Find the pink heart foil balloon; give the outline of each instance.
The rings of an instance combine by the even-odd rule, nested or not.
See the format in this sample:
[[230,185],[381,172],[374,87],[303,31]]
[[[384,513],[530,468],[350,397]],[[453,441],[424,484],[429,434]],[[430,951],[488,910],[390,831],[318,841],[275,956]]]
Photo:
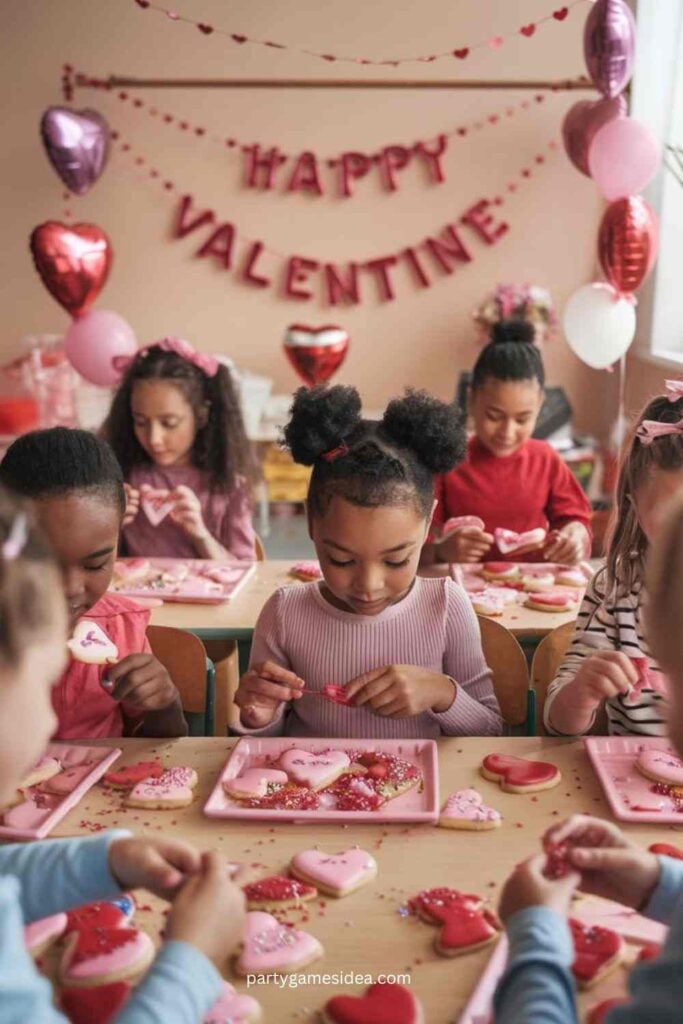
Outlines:
[[60,178],[69,190],[77,195],[84,195],[100,177],[106,165],[108,155],[110,132],[106,120],[94,110],[73,111],[63,107],[49,107],[41,119],[41,136],[49,159]]

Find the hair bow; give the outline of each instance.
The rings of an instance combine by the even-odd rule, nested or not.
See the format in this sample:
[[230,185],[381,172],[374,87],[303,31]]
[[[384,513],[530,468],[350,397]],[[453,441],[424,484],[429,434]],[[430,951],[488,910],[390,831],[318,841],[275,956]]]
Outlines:
[[7,537],[0,547],[0,550],[4,559],[9,562],[16,560],[22,553],[28,539],[28,525],[25,513],[19,513],[13,521],[11,528]]
[[636,436],[644,446],[649,446],[658,437],[677,434],[683,434],[683,417],[675,423],[669,423],[650,420],[644,420],[639,426],[636,431]]
[[185,340],[174,337],[166,337],[141,348],[133,357],[115,357],[112,361],[114,368],[123,374],[132,366],[135,361],[148,355],[151,350],[157,348],[168,352],[172,352],[184,360],[194,365],[208,377],[214,377],[218,372],[220,365],[219,361],[213,356],[196,351],[190,343]]
[[665,380],[665,392],[670,402],[674,402],[683,397],[683,380]]

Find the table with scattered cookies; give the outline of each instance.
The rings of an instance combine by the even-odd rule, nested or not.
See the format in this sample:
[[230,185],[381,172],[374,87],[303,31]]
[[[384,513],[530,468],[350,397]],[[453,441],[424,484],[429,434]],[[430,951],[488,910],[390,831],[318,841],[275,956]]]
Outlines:
[[[239,993],[255,999],[262,1009],[234,1019],[286,1022],[365,1020],[356,1003],[356,1016],[343,1016],[345,1002],[327,1005],[336,997],[362,997],[372,983],[392,976],[410,992],[404,1014],[376,1019],[437,1024],[484,1024],[488,1017],[477,1010],[465,1012],[501,936],[495,910],[502,885],[516,863],[540,849],[540,838],[547,828],[575,811],[611,817],[610,807],[585,743],[551,738],[461,738],[393,744],[391,755],[382,753],[383,741],[250,739],[248,749],[278,751],[255,768],[235,752],[236,739],[186,738],[175,740],[107,740],[89,744],[90,751],[121,747],[122,755],[114,760],[51,832],[52,836],[85,835],[116,827],[185,838],[202,849],[220,850],[239,885],[246,886],[251,912],[275,916],[254,918],[252,927],[277,937],[279,920],[294,927],[279,930],[285,939],[266,946],[282,957],[278,967],[261,967],[259,944],[248,939],[240,956],[225,966],[225,977]],[[644,945],[661,937],[661,926],[593,897],[580,897],[574,910],[587,929],[611,924],[626,940],[617,939],[620,962],[593,986],[579,990],[580,1018],[597,1002],[624,991],[627,972]],[[164,924],[164,905],[146,893],[136,892],[133,924],[158,943]],[[668,824],[623,823],[625,830],[641,845],[676,844],[682,824]],[[666,801],[641,772],[642,795],[632,802],[632,817],[649,809],[651,820]],[[40,958],[41,969],[55,979],[64,947],[59,938]],[[462,935],[449,916],[448,906],[459,899],[471,923]],[[627,768],[619,761],[614,777],[622,795],[633,775],[633,754]],[[647,771],[666,765],[668,741],[656,740],[660,752]],[[600,737],[608,758],[626,756]],[[246,975],[268,974],[268,983],[247,982]],[[431,820],[420,818],[420,806],[437,809]],[[285,971],[279,985],[273,981],[272,970]],[[361,745],[361,754],[341,751]]]

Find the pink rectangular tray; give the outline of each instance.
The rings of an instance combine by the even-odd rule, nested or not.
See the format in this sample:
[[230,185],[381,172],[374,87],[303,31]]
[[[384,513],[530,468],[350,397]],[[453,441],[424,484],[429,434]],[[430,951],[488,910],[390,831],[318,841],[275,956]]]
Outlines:
[[[628,736],[596,737],[585,737],[584,742],[590,759],[615,817],[622,821],[659,824],[683,824],[683,813],[676,811],[673,802],[666,796],[653,793],[651,789],[653,782],[640,774],[635,768],[635,762],[640,751],[647,748],[664,750],[674,753],[667,738]],[[635,810],[636,806],[647,809]],[[661,803],[661,810],[656,808]]]
[[[234,598],[255,570],[255,562],[250,562],[191,559],[148,558],[152,569],[170,573],[183,566],[189,566],[192,572],[186,583],[191,582],[193,576],[199,578],[201,569],[207,567],[224,568],[229,575],[222,585],[222,592],[214,595],[207,595],[198,587],[194,592],[190,586],[181,593],[176,592],[177,584],[170,582],[134,582],[130,584],[121,583],[113,585],[111,589],[116,593],[135,599],[145,599],[154,598],[169,602],[176,602],[202,604],[219,604]],[[125,563],[133,560],[123,558],[116,561]]]
[[[244,737],[235,746],[219,775],[216,784],[205,805],[204,812],[208,817],[260,820],[308,822],[382,823],[391,822],[432,823],[437,820],[439,811],[439,788],[437,746],[434,740],[407,740],[319,739],[284,737]],[[235,777],[250,767],[260,767],[267,761],[274,761],[289,748],[298,748],[317,753],[328,750],[361,751],[375,751],[404,758],[420,768],[424,780],[421,785],[390,801],[377,811],[341,811],[322,808],[308,811],[247,808],[226,794],[222,786],[223,780]]]
[[73,807],[77,805],[88,791],[105,773],[122,752],[120,748],[96,747],[74,744],[50,743],[44,754],[59,759],[65,769],[92,760],[92,769],[73,791],[64,797],[53,796],[46,794],[47,806],[36,811],[35,824],[31,827],[24,829],[11,828],[0,824],[0,840],[32,840],[45,838]]

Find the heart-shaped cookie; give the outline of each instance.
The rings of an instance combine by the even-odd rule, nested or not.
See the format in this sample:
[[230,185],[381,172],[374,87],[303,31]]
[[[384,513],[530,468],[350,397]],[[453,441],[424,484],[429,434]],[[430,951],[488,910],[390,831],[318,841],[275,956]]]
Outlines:
[[374,878],[377,873],[377,863],[369,853],[357,847],[353,847],[341,853],[330,855],[314,849],[305,850],[295,855],[290,864],[290,871],[296,877],[315,886],[330,896],[340,898],[353,892]]
[[132,558],[116,560],[114,569],[114,578],[117,583],[130,586],[134,584],[146,580],[151,571],[151,564],[148,558]]
[[148,486],[141,491],[140,506],[152,526],[157,526],[164,520],[175,507],[176,503],[176,499],[172,496],[172,491],[156,489]]
[[229,796],[239,799],[255,799],[263,797],[275,791],[288,782],[288,776],[286,772],[279,770],[259,767],[248,769],[238,776],[223,780],[223,788]]
[[238,993],[231,984],[224,982],[222,993],[217,1001],[203,1018],[202,1024],[256,1024],[262,1017],[260,1004],[252,997]]
[[546,536],[546,530],[539,528],[520,533],[512,530],[500,528],[495,528],[494,533],[495,543],[499,550],[504,556],[525,547],[542,544]]
[[494,754],[486,755],[479,770],[485,779],[499,782],[502,789],[508,792],[518,793],[533,792],[554,787],[561,781],[561,773],[555,765],[545,762],[528,760],[510,755]]
[[341,750],[332,750],[316,753],[294,748],[284,752],[278,762],[282,770],[286,772],[290,779],[297,784],[315,790],[320,790],[332,784],[350,764],[350,758]]
[[323,575],[318,561],[314,560],[304,560],[295,563],[289,571],[292,576],[305,582],[317,580],[321,579]]
[[102,901],[89,904],[69,910],[66,915],[67,920],[64,930],[66,934],[77,931],[97,929],[108,929],[125,927],[133,917],[135,905],[131,897],[125,896],[127,903],[122,904],[121,899],[109,901]]
[[94,762],[85,762],[85,763],[65,769],[49,778],[41,784],[41,790],[45,792],[60,796],[65,796],[73,792],[91,773],[94,767]]
[[24,927],[24,943],[29,952],[35,957],[41,956],[53,942],[60,938],[67,928],[67,914],[59,913],[35,921]]
[[104,783],[114,789],[130,789],[143,780],[160,777],[164,771],[163,766],[158,760],[152,761],[142,761],[105,772],[103,779]]
[[194,796],[193,791],[197,784],[199,778],[193,768],[178,766],[166,770],[157,778],[149,778],[137,784],[126,797],[124,802],[127,807],[141,807],[149,809],[170,809],[187,806],[192,802]]
[[466,901],[453,903],[431,911],[434,920],[442,926],[435,940],[435,949],[442,956],[453,957],[473,952],[492,942],[499,936],[501,928],[499,920],[491,910],[483,907],[474,908]]
[[480,794],[475,789],[465,789],[453,793],[448,796],[440,815],[438,823],[441,827],[455,829],[478,830],[486,830],[499,827],[502,820],[501,814],[496,810],[485,805]]
[[252,911],[261,910],[271,910],[275,908],[295,907],[316,898],[318,894],[316,887],[285,876],[275,875],[243,886],[248,910]]
[[423,1024],[424,1016],[420,1003],[410,990],[399,984],[387,983],[377,983],[368,988],[363,996],[335,996],[324,1005],[323,1019],[326,1024]]
[[521,571],[519,565],[507,562],[485,562],[482,566],[482,575],[485,579],[493,581],[515,581],[519,579],[521,575]]
[[78,661],[89,664],[115,664],[119,659],[118,648],[96,622],[86,619],[80,619],[76,625],[71,639],[67,642],[67,646],[73,658]]
[[621,935],[610,929],[595,925],[591,926],[582,923],[570,917],[569,924],[574,944],[575,958],[571,968],[580,988],[589,988],[601,982],[605,976],[618,965],[622,957],[625,944]]
[[257,911],[247,913],[243,947],[236,961],[235,970],[241,975],[275,972],[284,973],[291,973],[321,957],[324,949],[315,937],[306,932],[280,924],[275,917],[268,913]]
[[479,516],[458,516],[449,518],[443,525],[439,535],[440,543],[444,542],[449,537],[459,529],[468,528],[472,528],[484,531],[485,527],[484,521]]
[[647,778],[673,786],[683,786],[683,760],[667,750],[647,748],[641,751],[635,763],[636,769]]
[[552,589],[547,591],[538,591],[530,592],[525,602],[525,606],[532,609],[549,613],[559,613],[569,611],[579,607],[580,596],[576,591]]
[[65,988],[60,991],[60,1007],[64,1012],[71,1024],[109,1024],[116,1016],[127,1000],[132,990],[131,985],[122,981],[97,986],[96,988]]
[[61,771],[62,767],[61,763],[57,758],[46,755],[42,757],[38,761],[20,783],[19,789],[24,790],[44,782]]
[[126,981],[142,973],[153,960],[155,953],[154,945],[147,933],[134,928],[98,928],[75,931],[67,940],[59,971],[61,984],[76,987],[91,987],[100,985],[105,980]]

